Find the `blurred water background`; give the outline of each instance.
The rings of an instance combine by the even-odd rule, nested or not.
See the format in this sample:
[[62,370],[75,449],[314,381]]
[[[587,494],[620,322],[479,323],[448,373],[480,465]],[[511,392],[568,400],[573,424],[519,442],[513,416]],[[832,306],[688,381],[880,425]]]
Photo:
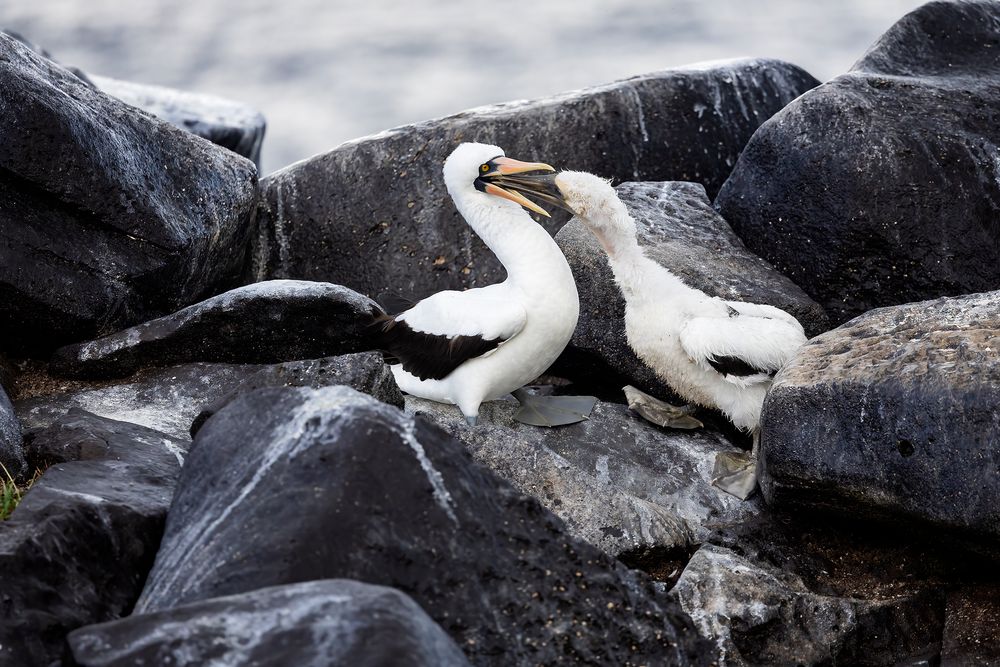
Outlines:
[[265,113],[269,125],[263,151],[263,174],[354,138],[406,123],[440,116],[483,104],[543,96],[691,62],[741,56],[767,56],[790,60],[823,81],[845,71],[899,17],[922,3],[916,0],[834,0],[826,3],[797,0],[533,0],[456,2],[447,0],[131,0],[0,0],[0,26],[17,31],[49,50],[60,61],[95,74],[221,95],[248,103]]

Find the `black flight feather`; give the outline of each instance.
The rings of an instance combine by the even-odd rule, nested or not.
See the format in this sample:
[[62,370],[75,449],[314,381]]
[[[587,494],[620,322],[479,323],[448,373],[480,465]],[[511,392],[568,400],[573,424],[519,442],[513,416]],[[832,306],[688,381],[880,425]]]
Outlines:
[[718,372],[723,375],[730,376],[744,377],[763,374],[766,375],[775,375],[776,369],[765,369],[757,368],[741,358],[730,356],[712,356],[707,359],[708,363]]
[[422,380],[444,378],[465,362],[495,349],[504,341],[500,338],[487,340],[479,336],[462,335],[451,337],[414,331],[406,322],[395,320],[395,316],[382,313],[374,315],[371,327],[374,332],[374,347],[381,350],[386,363],[402,365],[403,369]]

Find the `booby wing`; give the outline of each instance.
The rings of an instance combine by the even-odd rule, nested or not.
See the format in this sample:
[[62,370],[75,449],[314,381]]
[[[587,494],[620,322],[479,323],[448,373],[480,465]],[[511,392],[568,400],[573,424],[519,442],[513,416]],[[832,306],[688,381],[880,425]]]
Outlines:
[[498,292],[497,285],[462,292],[454,291],[439,292],[419,302],[415,306],[396,316],[387,315],[378,317],[380,346],[386,353],[388,362],[401,364],[403,369],[422,380],[444,378],[462,364],[471,359],[488,354],[521,331],[526,323],[526,312],[520,304]]
[[[690,320],[681,331],[679,337],[682,348],[697,363],[711,367],[722,375],[727,381],[743,386],[767,380],[776,373],[806,340],[801,326],[793,317],[791,322],[784,317],[780,318],[753,316],[737,311],[726,317],[696,317]],[[748,306],[760,306],[756,304],[733,303],[729,309],[751,310]]]

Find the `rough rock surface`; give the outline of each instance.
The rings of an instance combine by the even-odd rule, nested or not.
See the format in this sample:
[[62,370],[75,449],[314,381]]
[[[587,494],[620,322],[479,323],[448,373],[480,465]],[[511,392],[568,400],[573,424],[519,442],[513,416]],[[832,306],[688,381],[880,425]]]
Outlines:
[[946,609],[946,619],[942,644],[942,665],[976,665],[982,667],[994,667],[1000,664],[1000,584],[994,583],[985,585],[968,586],[948,594]]
[[1000,356],[1000,291],[877,309],[809,342],[778,375],[764,405],[762,418],[761,487],[769,503],[832,507],[855,514],[907,516],[996,538],[1000,537],[1000,449],[995,445],[1000,435]]
[[345,387],[314,390],[301,388],[263,389],[239,398],[209,420],[198,433],[185,466],[160,551],[136,610],[144,613],[204,599],[306,580],[340,577],[395,587],[410,595],[449,634],[476,664],[550,664],[558,660],[620,664],[697,664],[711,661],[704,642],[694,641],[690,621],[671,604],[665,604],[651,581],[566,533],[562,523],[538,504],[472,462],[460,444],[432,425]]
[[211,403],[235,388],[250,375],[258,371],[260,367],[240,365],[196,363],[162,369],[140,374],[126,382],[112,385],[84,386],[51,396],[38,396],[16,401],[15,410],[25,428],[31,429],[49,426],[72,408],[79,408],[107,418],[133,423],[164,432],[174,437],[187,439],[191,423],[204,406]]
[[75,664],[84,667],[131,667],[138,664],[157,665],[252,665],[260,667],[372,667],[402,663],[416,667],[463,667],[469,664],[459,648],[413,600],[397,590],[346,580],[324,580],[256,590],[245,594],[212,599],[160,612],[132,616],[121,620],[80,629],[71,634],[68,641]]
[[[408,297],[422,297],[439,290],[485,285],[502,279],[503,269],[457,213],[444,187],[441,170],[445,158],[462,140],[498,144],[513,158],[545,161],[559,168],[592,171],[621,180],[685,180],[702,182],[714,196],[752,132],[785,104],[819,83],[800,68],[775,60],[738,60],[664,71],[546,99],[479,108],[346,143],[332,151],[274,173],[262,182],[264,194],[255,249],[255,280],[286,277],[336,282],[373,296],[389,289]],[[566,218],[557,213],[547,227],[553,233]]]
[[[825,312],[798,287],[766,262],[749,252],[724,219],[715,212],[701,185],[687,182],[637,183],[620,184],[616,189],[637,224],[637,238],[647,256],[679,276],[690,286],[727,300],[769,304],[783,309],[798,318],[810,336],[830,328]],[[580,320],[569,346],[555,367],[561,374],[575,379],[607,382],[607,377],[616,377],[657,395],[669,395],[670,391],[628,346],[624,324],[625,302],[614,280],[603,249],[580,221],[573,219],[558,232],[556,239],[572,269],[581,301]]]
[[875,601],[821,595],[811,592],[797,576],[746,559],[726,548],[705,544],[694,554],[671,593],[692,617],[703,635],[715,643],[721,656],[720,665],[798,664],[833,664],[872,665],[898,664],[905,659],[934,652],[943,624],[943,594],[930,592]]
[[60,656],[65,633],[78,627],[116,618],[129,610],[136,599],[157,550],[186,443],[165,434],[75,411],[47,429],[30,435],[32,459],[55,463],[35,482],[9,520],[0,524],[0,665],[47,665]]
[[368,350],[365,329],[378,307],[373,301],[343,286],[305,281],[276,280],[258,283],[234,289],[168,315],[94,341],[67,346],[56,351],[51,362],[52,373],[68,377],[100,378],[128,376],[143,367],[170,365],[189,362],[269,363],[303,359],[311,359]]
[[17,401],[14,408],[27,429],[47,426],[74,406],[109,418],[146,426],[188,440],[192,423],[205,410],[222,404],[246,382],[263,386],[346,384],[386,402],[402,405],[402,397],[380,355],[372,352],[352,355],[278,364],[272,366],[229,364],[195,363],[143,372],[126,382],[112,385],[84,386],[51,396],[38,396]]
[[764,257],[813,296],[837,324],[875,307],[1000,288],[1000,234],[994,221],[1000,216],[1000,127],[995,110],[1000,102],[1000,4],[978,0],[966,2],[931,2],[910,13],[889,29],[849,72],[802,96],[762,126],[747,146],[715,204],[752,251]]
[[15,413],[14,408],[5,390],[0,385],[0,461],[7,473],[0,470],[0,479],[7,480],[7,474],[15,478],[24,473],[26,465],[22,447],[22,435],[21,424]]
[[216,96],[189,92],[158,86],[136,83],[93,75],[89,75],[90,81],[102,91],[130,105],[148,112],[180,128],[249,159],[258,165],[267,122],[260,112],[242,103]]
[[407,411],[427,416],[462,441],[474,458],[523,492],[532,495],[567,523],[570,532],[615,556],[629,558],[654,550],[688,550],[692,541],[700,541],[707,533],[706,525],[723,516],[730,518],[755,512],[753,503],[743,503],[709,483],[716,453],[738,450],[713,431],[666,431],[650,424],[618,404],[599,402],[586,422],[551,429],[528,426],[514,421],[515,401],[497,401],[484,404],[478,425],[470,428],[456,408],[407,396]]
[[192,423],[191,430],[192,438],[206,420],[238,397],[261,388],[290,386],[318,388],[336,385],[344,385],[367,394],[382,402],[402,408],[404,404],[404,398],[391,372],[379,353],[361,353],[357,354],[265,366],[242,382],[231,391],[203,407]]
[[6,351],[29,352],[49,351],[57,344],[88,338],[179,308],[233,281],[243,268],[257,194],[254,164],[95,90],[63,68],[38,55],[13,38],[0,34],[0,77],[4,82],[0,103],[0,271],[0,338]]

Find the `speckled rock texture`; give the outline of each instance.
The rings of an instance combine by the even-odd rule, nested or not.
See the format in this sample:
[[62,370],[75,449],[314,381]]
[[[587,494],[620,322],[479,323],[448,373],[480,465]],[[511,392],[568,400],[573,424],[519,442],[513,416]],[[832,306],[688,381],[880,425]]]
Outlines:
[[646,576],[629,570],[595,548],[568,535],[563,524],[536,501],[521,494],[472,461],[460,444],[432,425],[348,388],[262,389],[237,399],[205,423],[193,443],[168,519],[165,537],[136,610],[144,613],[268,586],[325,578],[349,578],[397,588],[411,597],[453,638],[475,665],[550,664],[560,660],[612,664],[707,664],[712,658],[706,644],[696,639],[689,619],[664,599]]
[[51,372],[64,377],[107,378],[128,376],[140,368],[192,362],[268,363],[317,358],[363,351],[370,347],[365,334],[373,313],[378,312],[378,306],[368,298],[342,286],[308,281],[273,280],[234,289],[168,315],[94,341],[66,346],[56,351],[50,363]]
[[33,485],[9,519],[0,524],[0,665],[48,665],[61,656],[65,633],[81,626],[117,618],[128,611],[136,600],[157,549],[186,444],[168,435],[137,426],[105,419],[76,410],[46,429],[28,435],[31,461],[51,465]]
[[796,575],[749,560],[726,548],[705,544],[694,554],[671,593],[691,616],[702,634],[718,646],[721,666],[847,664],[856,665],[920,664],[903,660],[934,654],[944,622],[943,596],[942,592],[920,592],[884,600],[865,600],[812,593]]
[[265,134],[266,124],[264,116],[256,110],[242,103],[216,96],[183,91],[165,87],[131,82],[89,74],[90,81],[102,91],[130,105],[146,111],[179,128],[239,154],[259,165],[261,148]]
[[323,580],[261,589],[243,594],[212,599],[160,612],[139,615],[74,631],[67,639],[75,667],[133,667],[137,665],[251,665],[258,667],[378,667],[397,664],[415,667],[467,667],[469,663],[453,640],[410,598],[397,590],[348,580]]
[[407,411],[428,417],[460,440],[475,459],[524,493],[532,495],[566,523],[571,533],[628,562],[650,551],[688,551],[709,532],[706,526],[725,517],[729,520],[756,512],[755,503],[744,503],[711,485],[711,473],[717,453],[738,450],[721,435],[711,430],[677,431],[663,430],[630,413],[624,405],[599,402],[587,421],[552,429],[527,426],[512,419],[518,404],[512,400],[484,403],[477,426],[469,427],[457,408],[407,396]]
[[[22,447],[22,431],[20,422],[15,412],[14,407],[4,388],[0,385],[0,462],[9,475],[16,478],[25,472],[26,465]],[[3,480],[7,480],[7,474],[0,471]]]
[[958,2],[929,2],[893,25],[849,72],[805,94],[763,125],[750,141],[715,204],[752,251],[764,257],[824,306],[836,324],[876,307],[1000,288],[1000,234],[995,223],[1000,214],[1000,126],[996,112],[1000,99],[1000,3],[974,0]]
[[266,366],[248,377],[232,390],[211,403],[204,405],[192,423],[191,432],[193,437],[206,420],[238,397],[262,388],[287,386],[319,388],[336,385],[344,385],[367,394],[380,401],[400,408],[404,407],[404,398],[391,372],[379,353],[360,353],[349,355],[285,363]]
[[251,162],[95,90],[80,79],[6,35],[0,34],[0,170],[0,336],[4,351],[36,354],[51,351],[54,346],[103,334],[176,309],[232,283],[243,269],[257,196],[256,171]]
[[[727,300],[769,304],[785,310],[800,320],[808,335],[815,335],[830,328],[824,310],[794,284],[765,261],[748,251],[724,219],[715,212],[701,185],[687,182],[628,182],[617,186],[616,191],[637,223],[637,239],[647,256],[679,276],[690,286]],[[618,377],[621,384],[631,384],[655,395],[670,396],[672,391],[634,353],[627,343],[624,324],[625,302],[615,282],[603,250],[581,221],[573,219],[559,231],[555,238],[574,274],[581,302],[579,323],[569,345],[554,368],[559,374],[579,380],[608,383],[608,378]]]
[[778,375],[763,407],[760,485],[767,500],[776,505],[811,505],[835,508],[857,515],[907,517],[1000,539],[1000,449],[995,445],[1000,434],[1000,356],[1000,291],[877,309],[809,342]]
[[[544,161],[558,168],[590,171],[619,180],[684,180],[702,182],[714,196],[752,132],[776,111],[819,82],[802,70],[781,61],[756,59],[733,61],[669,70],[540,100],[485,107],[359,139],[270,175],[262,182],[263,196],[255,245],[255,280],[284,277],[337,282],[374,297],[387,290],[419,299],[439,290],[487,285],[503,278],[502,268],[457,212],[446,191],[441,172],[445,157],[463,140],[500,145],[513,158]],[[546,226],[553,234],[566,217],[558,212]]]

